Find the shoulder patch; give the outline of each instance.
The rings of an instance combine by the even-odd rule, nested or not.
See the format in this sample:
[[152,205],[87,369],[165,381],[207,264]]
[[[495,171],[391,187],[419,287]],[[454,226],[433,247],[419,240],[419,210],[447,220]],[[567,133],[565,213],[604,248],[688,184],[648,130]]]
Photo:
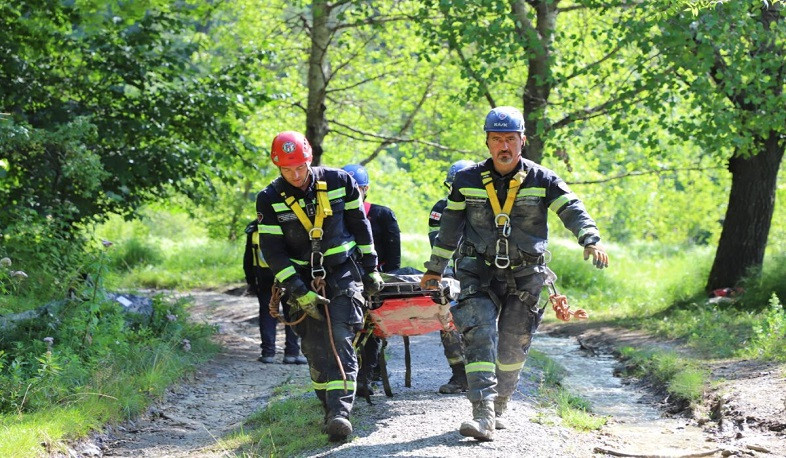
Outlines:
[[441,220],[442,213],[436,211],[432,211],[430,214],[430,219],[437,221]]

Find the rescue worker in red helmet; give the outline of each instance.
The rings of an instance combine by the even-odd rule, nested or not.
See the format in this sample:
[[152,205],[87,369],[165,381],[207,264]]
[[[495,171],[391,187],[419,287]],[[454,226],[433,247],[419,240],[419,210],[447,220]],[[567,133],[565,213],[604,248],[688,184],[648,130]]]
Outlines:
[[306,315],[304,320],[294,327],[301,340],[301,348],[308,361],[314,391],[321,402],[325,413],[324,431],[331,441],[344,441],[353,430],[349,419],[355,396],[357,361],[352,344],[354,335],[362,326],[363,290],[375,295],[382,287],[382,279],[377,269],[377,256],[374,250],[370,225],[362,208],[362,198],[353,178],[343,170],[324,167],[311,167],[312,151],[307,139],[299,132],[287,131],[278,134],[272,142],[271,158],[282,174],[257,195],[256,206],[259,215],[260,249],[277,280],[289,293],[292,319]]
[[454,252],[459,249],[454,268],[461,287],[457,306],[452,309],[455,326],[462,332],[465,349],[466,369],[469,388],[467,395],[472,404],[472,420],[461,423],[460,434],[482,441],[493,440],[494,429],[505,429],[504,415],[511,395],[517,386],[520,372],[525,362],[533,334],[541,321],[544,308],[538,306],[540,293],[546,278],[545,258],[548,240],[547,213],[552,210],[573,234],[584,249],[584,260],[590,257],[599,270],[608,266],[608,257],[601,245],[597,226],[580,201],[554,172],[522,157],[521,152],[525,141],[523,116],[517,108],[504,106],[495,108],[488,113],[484,126],[490,159],[457,172],[443,215],[439,232],[420,284],[423,289],[432,288],[435,281],[439,281]]

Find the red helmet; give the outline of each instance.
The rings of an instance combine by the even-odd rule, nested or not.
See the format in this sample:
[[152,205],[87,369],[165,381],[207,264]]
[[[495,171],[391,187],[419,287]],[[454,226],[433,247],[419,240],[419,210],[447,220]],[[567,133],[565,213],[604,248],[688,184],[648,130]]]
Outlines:
[[310,164],[312,161],[312,149],[307,139],[302,134],[292,131],[285,131],[278,134],[273,140],[271,150],[271,159],[276,166],[286,166],[284,167],[297,166],[303,164]]

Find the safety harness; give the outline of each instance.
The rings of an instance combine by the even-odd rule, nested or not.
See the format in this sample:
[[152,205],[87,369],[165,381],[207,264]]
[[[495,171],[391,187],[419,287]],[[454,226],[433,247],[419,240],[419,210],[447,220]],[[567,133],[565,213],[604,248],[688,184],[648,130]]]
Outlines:
[[494,262],[496,267],[503,269],[510,266],[509,243],[508,239],[511,233],[510,216],[516,196],[527,175],[527,171],[521,170],[515,174],[509,183],[508,192],[504,205],[501,208],[500,204],[490,171],[485,171],[481,172],[481,176],[482,182],[486,190],[493,211],[495,215],[494,219],[497,230],[496,252]]
[[324,181],[316,181],[316,196],[317,204],[313,224],[294,196],[287,196],[285,192],[280,192],[283,198],[285,203],[293,212],[306,230],[311,242],[311,250],[310,263],[312,280],[324,279],[326,272],[322,264],[324,256],[321,250],[321,243],[324,232],[322,227],[325,217],[332,216],[333,213],[327,193],[327,183]]

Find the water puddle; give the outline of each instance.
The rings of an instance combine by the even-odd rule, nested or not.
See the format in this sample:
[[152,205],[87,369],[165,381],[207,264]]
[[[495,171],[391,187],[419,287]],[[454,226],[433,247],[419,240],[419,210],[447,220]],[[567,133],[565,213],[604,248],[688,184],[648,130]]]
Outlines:
[[592,355],[582,350],[575,338],[562,338],[539,334],[533,339],[532,348],[541,352],[564,367],[568,372],[562,383],[569,391],[580,396],[589,401],[595,414],[609,417],[609,423],[603,428],[620,439],[619,446],[627,453],[633,453],[676,457],[714,449],[713,444],[706,444],[706,439],[701,429],[692,425],[687,419],[665,417],[658,408],[644,401],[646,393],[633,386],[623,384],[621,379],[614,375],[615,360],[612,355]]

